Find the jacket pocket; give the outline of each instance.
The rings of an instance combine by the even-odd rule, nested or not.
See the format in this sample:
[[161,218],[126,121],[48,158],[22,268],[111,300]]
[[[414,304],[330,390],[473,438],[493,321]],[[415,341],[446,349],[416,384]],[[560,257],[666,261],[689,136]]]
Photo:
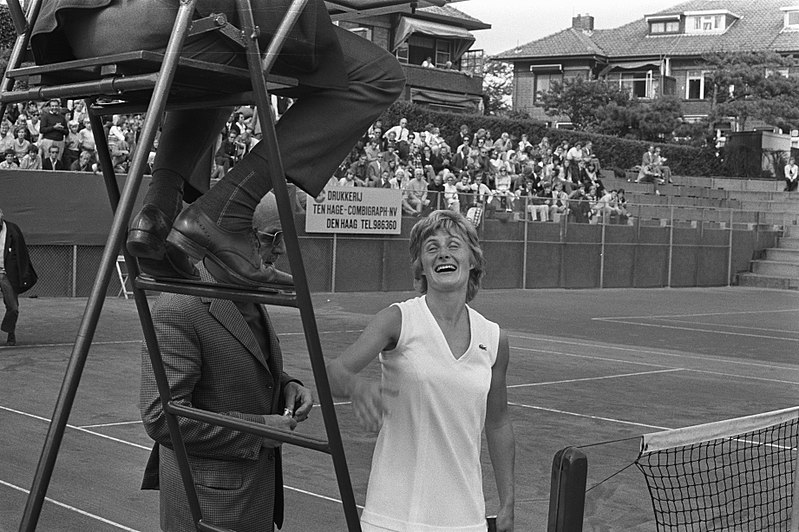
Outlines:
[[232,461],[212,460],[205,459],[198,461],[193,461],[192,468],[195,484],[211,488],[233,490],[241,488],[243,484],[243,475],[242,464]]

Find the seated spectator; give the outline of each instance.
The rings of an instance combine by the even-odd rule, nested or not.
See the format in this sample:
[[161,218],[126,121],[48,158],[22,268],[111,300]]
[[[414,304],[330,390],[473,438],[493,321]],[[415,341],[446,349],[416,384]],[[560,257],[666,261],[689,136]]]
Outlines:
[[429,179],[428,190],[428,198],[431,211],[432,210],[436,210],[444,208],[444,185],[445,177],[443,171],[434,175],[430,181]]
[[653,167],[654,166],[657,174],[661,176],[661,181],[664,182],[672,183],[671,176],[671,172],[670,168],[664,164],[667,159],[661,155],[661,148],[657,147],[655,150]]
[[788,192],[797,190],[797,186],[799,183],[799,165],[797,165],[794,157],[790,157],[788,163],[784,168],[784,174],[785,186],[784,191],[788,191]]
[[495,178],[495,183],[494,196],[500,200],[500,208],[504,207],[506,212],[512,212],[514,203],[513,202],[515,197],[511,187],[512,183],[512,179],[507,169],[503,167],[499,169],[498,173]]
[[460,212],[459,190],[456,184],[455,175],[450,172],[446,176],[446,181],[444,185],[444,198],[445,208],[458,212]]
[[550,206],[552,202],[551,196],[552,192],[550,183],[544,183],[542,187],[535,187],[531,189],[528,200],[527,213],[532,221],[540,221],[545,222],[549,221]]
[[589,223],[589,215],[591,208],[585,186],[585,183],[581,183],[568,195],[569,201],[569,218],[574,220],[577,223]]
[[645,182],[663,182],[659,169],[656,165],[655,147],[651,144],[643,155],[638,177],[637,176],[636,183]]
[[4,153],[9,149],[13,149],[16,138],[14,134],[11,130],[9,121],[4,118],[0,124],[0,152]]
[[55,171],[58,170],[67,170],[59,156],[60,150],[57,145],[51,144],[48,149],[47,157],[43,159],[42,164],[42,169],[45,170]]
[[614,189],[607,192],[601,197],[600,197],[595,205],[593,210],[597,216],[601,218],[603,224],[610,223],[612,217],[620,215],[620,211],[618,204],[617,190]]
[[[215,162],[217,166],[221,167],[222,171],[222,175],[226,174],[239,159],[243,154],[245,147],[239,140],[239,135],[235,130],[231,129],[228,133],[226,137],[221,143],[215,154]],[[111,142],[111,138],[109,135],[109,145]]]
[[15,140],[12,146],[13,151],[14,149],[16,161],[21,163],[22,158],[26,155],[31,144],[26,138],[27,132],[27,128],[17,126],[15,129]]
[[409,177],[405,170],[400,168],[396,168],[393,173],[393,177],[390,179],[391,183],[393,189],[405,190],[409,181]]
[[473,204],[473,194],[471,177],[467,171],[462,171],[460,174],[460,179],[455,185],[458,192],[458,200],[462,215],[465,214],[466,209]]
[[41,156],[39,147],[36,144],[30,143],[27,152],[20,161],[20,168],[30,170],[41,170],[43,161]]
[[424,176],[424,170],[417,167],[414,171],[414,178],[409,181],[406,187],[403,202],[403,211],[412,216],[420,216],[431,202],[428,198],[428,188]]
[[560,221],[561,217],[568,214],[568,194],[564,190],[563,182],[555,182],[551,193],[552,199],[550,206],[549,216],[551,221],[557,222]]
[[338,186],[343,187],[362,187],[366,186],[365,182],[357,177],[353,168],[351,167],[346,170],[345,176],[339,180]]
[[627,209],[627,201],[625,195],[625,190],[621,188],[617,192],[617,201],[618,215],[619,223],[624,224],[628,224],[632,225],[632,218],[629,213]]
[[96,149],[94,137],[92,130],[91,121],[89,118],[85,118],[83,122],[83,128],[79,129],[78,133],[79,139],[79,146],[81,150],[86,150],[96,154]]
[[82,150],[79,155],[77,160],[73,161],[70,167],[70,171],[81,172],[98,172],[98,166],[94,158],[94,154],[91,152],[86,150]]
[[408,122],[407,118],[403,117],[399,120],[399,124],[392,127],[387,130],[383,135],[385,138],[389,138],[392,133],[395,142],[403,141],[407,142],[410,134],[410,130],[408,128]]
[[380,175],[373,185],[376,188],[386,188],[388,189],[395,188],[392,183],[391,179],[391,175],[388,169],[385,169],[380,172]]
[[8,148],[4,153],[4,160],[0,164],[0,169],[19,169],[19,165],[15,162],[15,153],[13,148]]
[[500,138],[493,142],[493,148],[500,152],[506,152],[512,149],[513,144],[508,132],[502,132]]

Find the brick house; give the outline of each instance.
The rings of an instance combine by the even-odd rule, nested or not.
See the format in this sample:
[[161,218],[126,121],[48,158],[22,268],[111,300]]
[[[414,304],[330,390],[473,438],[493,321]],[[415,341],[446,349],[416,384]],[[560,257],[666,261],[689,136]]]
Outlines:
[[707,70],[701,55],[712,52],[772,51],[787,55],[799,56],[799,0],[690,0],[613,29],[594,29],[594,17],[585,14],[574,17],[570,28],[496,55],[491,59],[513,63],[514,67],[513,105],[515,110],[528,112],[534,118],[549,121],[554,119],[545,114],[540,104],[540,93],[547,91],[552,82],[579,77],[617,82],[638,98],[656,98],[662,95],[677,95],[682,101],[684,117],[688,122],[707,116],[709,105],[706,98],[705,74]]
[[[407,79],[405,91],[400,99],[434,108],[462,112],[477,112],[482,109],[482,50],[469,50],[475,40],[473,31],[487,29],[491,26],[453,7],[443,0],[420,0],[417,9],[411,9],[407,4],[391,6],[389,2],[376,2],[369,0],[336,0],[328,5],[334,22],[392,52],[403,66]],[[421,66],[428,58],[432,60],[430,66]]]

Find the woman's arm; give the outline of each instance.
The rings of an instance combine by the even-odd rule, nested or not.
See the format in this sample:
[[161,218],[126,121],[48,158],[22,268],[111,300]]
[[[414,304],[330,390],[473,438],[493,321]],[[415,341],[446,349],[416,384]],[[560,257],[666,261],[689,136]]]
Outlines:
[[501,330],[497,358],[492,369],[492,378],[488,396],[485,429],[489,453],[493,468],[499,496],[500,506],[497,515],[497,532],[503,532],[513,531],[515,495],[514,482],[515,438],[507,406],[507,395],[506,378],[509,356],[509,345],[506,333]]
[[333,395],[339,397],[351,398],[356,417],[365,430],[378,431],[382,423],[383,406],[381,394],[394,392],[382,389],[380,382],[369,381],[358,376],[359,372],[369,364],[381,351],[394,348],[398,339],[401,328],[401,311],[394,305],[379,312],[367,326],[356,341],[340,356],[326,365]]

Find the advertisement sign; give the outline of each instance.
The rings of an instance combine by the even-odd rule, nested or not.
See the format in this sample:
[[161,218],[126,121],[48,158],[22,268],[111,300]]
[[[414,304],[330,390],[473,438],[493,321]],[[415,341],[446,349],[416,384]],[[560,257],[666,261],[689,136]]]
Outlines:
[[306,223],[305,230],[309,233],[395,234],[401,234],[401,191],[394,189],[359,187],[327,187],[317,198],[307,197]]

